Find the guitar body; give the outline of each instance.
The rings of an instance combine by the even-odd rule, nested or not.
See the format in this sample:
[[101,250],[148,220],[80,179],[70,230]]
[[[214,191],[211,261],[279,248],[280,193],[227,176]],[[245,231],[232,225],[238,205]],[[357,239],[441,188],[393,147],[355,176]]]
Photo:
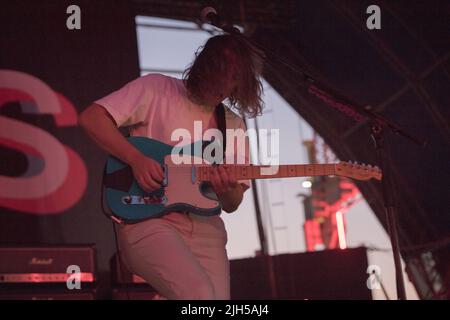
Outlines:
[[[184,147],[174,147],[156,140],[144,137],[131,137],[127,140],[143,153],[158,162],[163,166],[165,174],[164,182],[162,187],[150,193],[143,190],[134,178],[131,167],[112,156],[108,157],[104,174],[103,185],[105,189],[105,200],[113,219],[125,223],[135,223],[152,218],[156,218],[173,211],[188,211],[196,214],[208,216],[221,214],[221,207],[216,196],[205,182],[200,182],[195,178],[196,173],[195,164],[203,161],[201,157],[203,141],[199,141]],[[171,153],[178,154],[191,160],[190,164],[183,164],[175,165],[172,161]]]

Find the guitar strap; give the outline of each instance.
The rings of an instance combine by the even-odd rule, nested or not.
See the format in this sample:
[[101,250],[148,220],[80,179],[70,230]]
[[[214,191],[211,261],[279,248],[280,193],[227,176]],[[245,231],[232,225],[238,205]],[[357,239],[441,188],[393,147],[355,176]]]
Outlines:
[[[222,164],[226,163],[225,162],[226,140],[226,114],[225,107],[223,103],[219,103],[215,109],[215,115],[218,129],[222,134],[223,139],[222,141],[223,151],[223,155]],[[203,194],[212,199],[219,199],[213,190],[210,182],[204,182],[203,185]],[[204,141],[204,146],[205,146],[213,141]],[[212,155],[214,158],[215,154],[215,150],[213,150]],[[217,165],[219,164],[214,162],[213,165]]]
[[223,147],[223,164],[225,161],[226,139],[226,120],[225,107],[222,102],[216,107],[215,112],[215,114],[218,128],[222,134],[223,139],[222,143]]

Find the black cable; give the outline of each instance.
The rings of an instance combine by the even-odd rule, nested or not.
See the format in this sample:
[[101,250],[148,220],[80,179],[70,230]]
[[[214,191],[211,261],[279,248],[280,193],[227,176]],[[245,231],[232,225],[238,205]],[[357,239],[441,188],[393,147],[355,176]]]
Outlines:
[[375,271],[374,269],[372,272],[372,273],[376,278],[378,282],[379,283],[383,293],[385,296],[386,300],[391,300],[384,285],[383,284],[382,280],[381,279],[380,275],[378,275]]
[[[114,232],[116,248],[117,263],[120,265],[118,266],[121,274],[123,279],[123,272],[124,274],[123,268],[124,264],[121,257],[119,246],[117,233],[116,224],[113,220],[112,222],[111,220]],[[127,300],[131,300],[130,298],[129,291],[129,287],[127,283],[125,281],[125,289]]]
[[[112,215],[110,212],[105,209],[104,196],[104,187],[103,178],[105,177],[106,171],[106,164],[105,164],[103,172],[101,187],[101,207],[103,212],[111,221],[115,240],[116,252],[117,259],[116,260],[119,265],[115,267],[117,268],[118,266],[123,278],[123,270],[122,266],[124,266],[121,256],[120,252],[118,239],[116,226],[116,222],[110,218]],[[129,291],[129,287],[127,283],[125,281],[125,290],[127,298],[127,300],[130,300]],[[112,285],[111,283],[111,287],[112,289]]]

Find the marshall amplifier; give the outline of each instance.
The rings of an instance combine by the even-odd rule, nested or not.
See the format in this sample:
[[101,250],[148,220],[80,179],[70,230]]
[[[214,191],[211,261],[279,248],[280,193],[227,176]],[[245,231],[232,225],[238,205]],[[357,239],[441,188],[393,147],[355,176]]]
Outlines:
[[83,283],[94,283],[96,279],[95,261],[95,250],[93,245],[84,245],[80,246],[28,246],[0,247],[0,285],[17,284],[51,284],[66,283],[69,278],[74,279],[78,279]]

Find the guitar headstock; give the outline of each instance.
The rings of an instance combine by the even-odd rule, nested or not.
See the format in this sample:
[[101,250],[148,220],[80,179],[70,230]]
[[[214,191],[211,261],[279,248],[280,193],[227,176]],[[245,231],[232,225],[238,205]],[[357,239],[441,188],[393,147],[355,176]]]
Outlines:
[[336,165],[336,175],[350,178],[358,180],[368,180],[372,178],[378,180],[382,180],[382,174],[381,170],[377,166],[373,166],[364,164],[360,164],[351,161],[347,162],[342,161]]

